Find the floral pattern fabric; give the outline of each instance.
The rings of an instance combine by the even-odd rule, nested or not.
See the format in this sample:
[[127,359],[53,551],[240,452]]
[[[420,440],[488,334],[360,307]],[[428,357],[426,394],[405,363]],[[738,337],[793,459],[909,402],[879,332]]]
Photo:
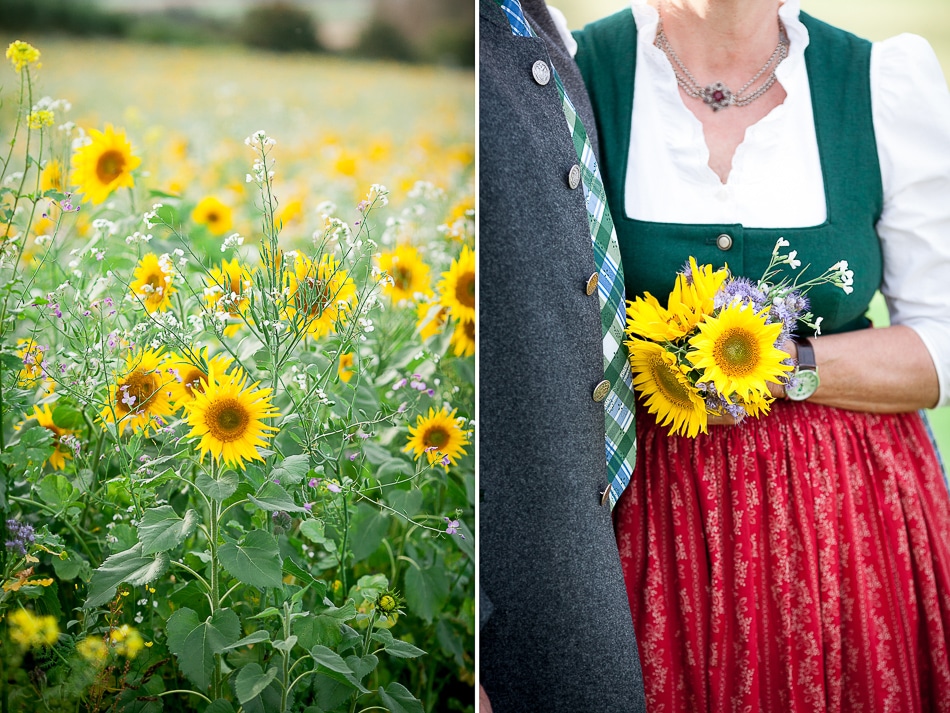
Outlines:
[[950,711],[950,496],[924,424],[918,414],[866,414],[803,403],[776,402],[769,417],[732,427],[716,427],[694,439],[668,435],[643,408],[638,414],[639,459],[630,485],[615,510],[616,530],[640,651],[650,713],[767,711],[890,712]]

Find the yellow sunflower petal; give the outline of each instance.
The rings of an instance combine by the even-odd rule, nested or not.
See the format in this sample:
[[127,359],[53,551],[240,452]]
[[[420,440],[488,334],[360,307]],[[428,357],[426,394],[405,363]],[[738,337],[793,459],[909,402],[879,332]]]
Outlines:
[[448,271],[443,273],[438,287],[442,304],[449,309],[450,315],[461,321],[474,321],[475,317],[476,289],[476,263],[475,254],[467,244],[463,248],[459,258],[453,261]]

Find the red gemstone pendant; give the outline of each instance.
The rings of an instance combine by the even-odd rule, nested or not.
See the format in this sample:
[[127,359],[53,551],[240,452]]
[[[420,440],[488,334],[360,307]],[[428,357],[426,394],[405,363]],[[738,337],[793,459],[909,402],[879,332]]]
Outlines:
[[702,94],[703,101],[715,111],[726,108],[732,105],[734,100],[733,93],[721,81],[704,87]]

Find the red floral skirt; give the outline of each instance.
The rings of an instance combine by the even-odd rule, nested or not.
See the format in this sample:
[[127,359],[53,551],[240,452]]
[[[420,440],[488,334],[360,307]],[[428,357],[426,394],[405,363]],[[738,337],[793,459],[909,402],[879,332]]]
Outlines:
[[950,711],[950,496],[923,422],[917,414],[881,415],[852,412],[805,403],[775,402],[771,415],[733,427],[716,427],[695,439],[668,436],[644,410],[638,411],[638,459],[635,473],[615,512],[616,532],[639,645],[649,713],[793,711],[901,712]]

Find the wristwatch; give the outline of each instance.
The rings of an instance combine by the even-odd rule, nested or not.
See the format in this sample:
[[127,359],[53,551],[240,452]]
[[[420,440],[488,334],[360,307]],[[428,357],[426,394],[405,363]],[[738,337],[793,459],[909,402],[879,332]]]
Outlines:
[[798,364],[794,373],[795,385],[786,389],[787,398],[794,401],[802,401],[812,396],[818,388],[820,380],[813,346],[808,338],[795,338],[793,341],[797,344],[797,358]]

